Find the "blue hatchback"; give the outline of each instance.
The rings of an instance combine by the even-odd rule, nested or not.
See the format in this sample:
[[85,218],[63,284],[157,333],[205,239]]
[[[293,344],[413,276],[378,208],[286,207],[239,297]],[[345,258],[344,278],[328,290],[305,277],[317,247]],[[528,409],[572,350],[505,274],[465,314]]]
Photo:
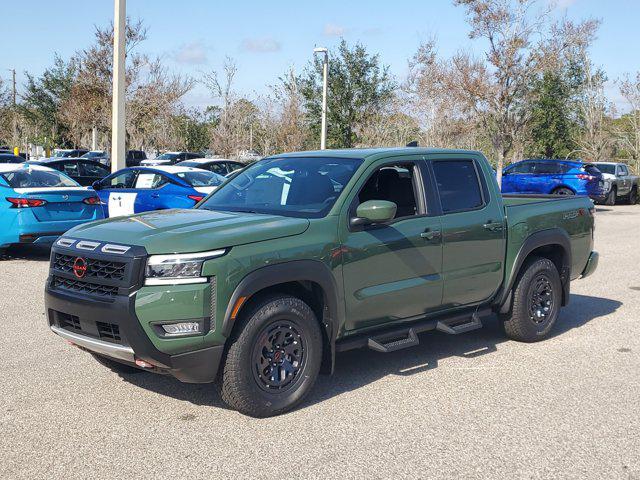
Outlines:
[[47,167],[24,164],[0,164],[0,249],[19,243],[51,243],[59,236],[68,230],[83,223],[104,218],[100,201],[94,192],[80,185],[62,173]]
[[594,165],[579,161],[563,160],[552,160],[540,159],[538,160],[524,160],[510,165],[503,170],[502,187],[502,193],[539,194],[575,195],[584,195],[601,202],[606,196],[606,190],[603,175]]
[[225,181],[225,177],[209,171],[194,168],[173,166],[147,167],[142,166],[122,169],[93,184],[93,188],[97,191],[104,209],[105,217],[125,216],[148,211],[176,208],[191,208]]

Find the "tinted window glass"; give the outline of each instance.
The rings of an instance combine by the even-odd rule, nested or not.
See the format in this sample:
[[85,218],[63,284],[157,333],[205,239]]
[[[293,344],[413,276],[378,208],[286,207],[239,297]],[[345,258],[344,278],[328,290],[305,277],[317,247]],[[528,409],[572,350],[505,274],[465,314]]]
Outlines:
[[211,164],[206,164],[205,168],[210,171],[220,175],[225,175],[227,172],[227,170],[224,163],[209,163]]
[[180,178],[192,186],[195,187],[218,186],[226,179],[224,177],[215,173],[206,171],[194,171],[190,172],[180,172],[175,175]]
[[275,158],[257,163],[248,168],[223,185],[199,207],[213,210],[234,211],[247,211],[299,217],[321,217],[326,215],[345,186],[363,160],[357,159],[344,159],[313,157],[292,157],[290,158]]
[[176,160],[180,155],[176,153],[165,153],[160,155],[155,159],[160,160]]
[[598,164],[596,165],[597,169],[603,173],[605,173],[615,175],[615,165],[611,164]]
[[81,173],[85,176],[98,177],[102,178],[107,176],[111,173],[109,170],[101,165],[91,163],[83,162],[81,165]]
[[367,181],[359,193],[358,198],[359,203],[371,200],[384,200],[394,202],[397,206],[396,218],[415,215],[418,213],[416,198],[414,188],[414,172],[415,166],[412,164],[400,164],[398,165],[386,165],[374,173]]
[[10,154],[0,154],[0,163],[20,163],[24,162],[24,158]]
[[158,173],[145,171],[140,171],[136,180],[135,187],[137,189],[156,189],[168,183],[168,179],[163,175]]
[[481,190],[474,162],[470,160],[462,161],[437,161],[433,162],[433,167],[436,180],[441,201],[443,212],[452,212],[477,208],[483,205]]
[[72,177],[76,177],[80,175],[79,166],[77,162],[65,162],[55,168],[61,171],[67,175]]
[[136,171],[131,170],[119,174],[113,177],[108,180],[107,185],[112,188],[133,188],[134,183],[136,176]]
[[509,173],[520,174],[527,174],[532,172],[533,166],[533,162],[521,162],[521,163],[514,165],[509,171]]
[[50,187],[78,187],[79,184],[61,173],[56,171],[46,171],[30,169],[24,169],[11,172],[3,173],[2,176],[11,188],[27,188]]
[[557,174],[562,173],[562,171],[559,163],[555,162],[535,162],[535,174]]

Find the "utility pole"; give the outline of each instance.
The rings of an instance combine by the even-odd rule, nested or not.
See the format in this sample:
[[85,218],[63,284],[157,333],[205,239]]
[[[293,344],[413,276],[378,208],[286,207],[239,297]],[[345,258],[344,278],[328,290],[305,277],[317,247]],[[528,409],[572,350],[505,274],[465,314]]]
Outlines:
[[114,0],[114,40],[113,73],[112,126],[111,159],[111,163],[112,173],[126,167],[126,159],[125,144],[126,140],[125,121],[125,60],[126,10],[126,0]]
[[314,49],[314,53],[324,53],[323,70],[323,95],[322,100],[321,123],[321,144],[320,149],[322,150],[326,149],[327,123],[327,105],[328,83],[328,49],[323,47],[319,47]]
[[17,146],[19,141],[18,136],[18,130],[17,107],[17,92],[16,73],[16,69],[9,69],[12,73],[12,112],[13,134],[13,139],[14,154],[18,156],[20,148]]

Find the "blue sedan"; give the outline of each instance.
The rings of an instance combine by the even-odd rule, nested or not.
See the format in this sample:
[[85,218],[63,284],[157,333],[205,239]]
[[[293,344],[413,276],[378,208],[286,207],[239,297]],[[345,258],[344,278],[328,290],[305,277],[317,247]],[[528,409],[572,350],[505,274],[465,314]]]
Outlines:
[[225,177],[208,171],[193,168],[173,166],[149,167],[142,166],[123,169],[93,184],[93,188],[97,191],[104,209],[105,216],[110,217],[124,216],[149,211],[176,208],[191,208],[225,181]]
[[50,243],[69,229],[83,223],[104,218],[98,197],[94,192],[83,187],[62,173],[47,167],[23,164],[0,164],[0,250],[17,243]]

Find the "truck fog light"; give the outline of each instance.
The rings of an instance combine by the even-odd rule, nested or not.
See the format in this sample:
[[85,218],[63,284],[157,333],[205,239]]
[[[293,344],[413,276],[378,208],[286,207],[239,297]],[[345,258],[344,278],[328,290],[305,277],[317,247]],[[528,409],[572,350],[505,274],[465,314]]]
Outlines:
[[200,333],[200,326],[199,322],[181,322],[179,323],[167,324],[163,324],[162,328],[165,332],[167,336],[189,335],[192,334]]

